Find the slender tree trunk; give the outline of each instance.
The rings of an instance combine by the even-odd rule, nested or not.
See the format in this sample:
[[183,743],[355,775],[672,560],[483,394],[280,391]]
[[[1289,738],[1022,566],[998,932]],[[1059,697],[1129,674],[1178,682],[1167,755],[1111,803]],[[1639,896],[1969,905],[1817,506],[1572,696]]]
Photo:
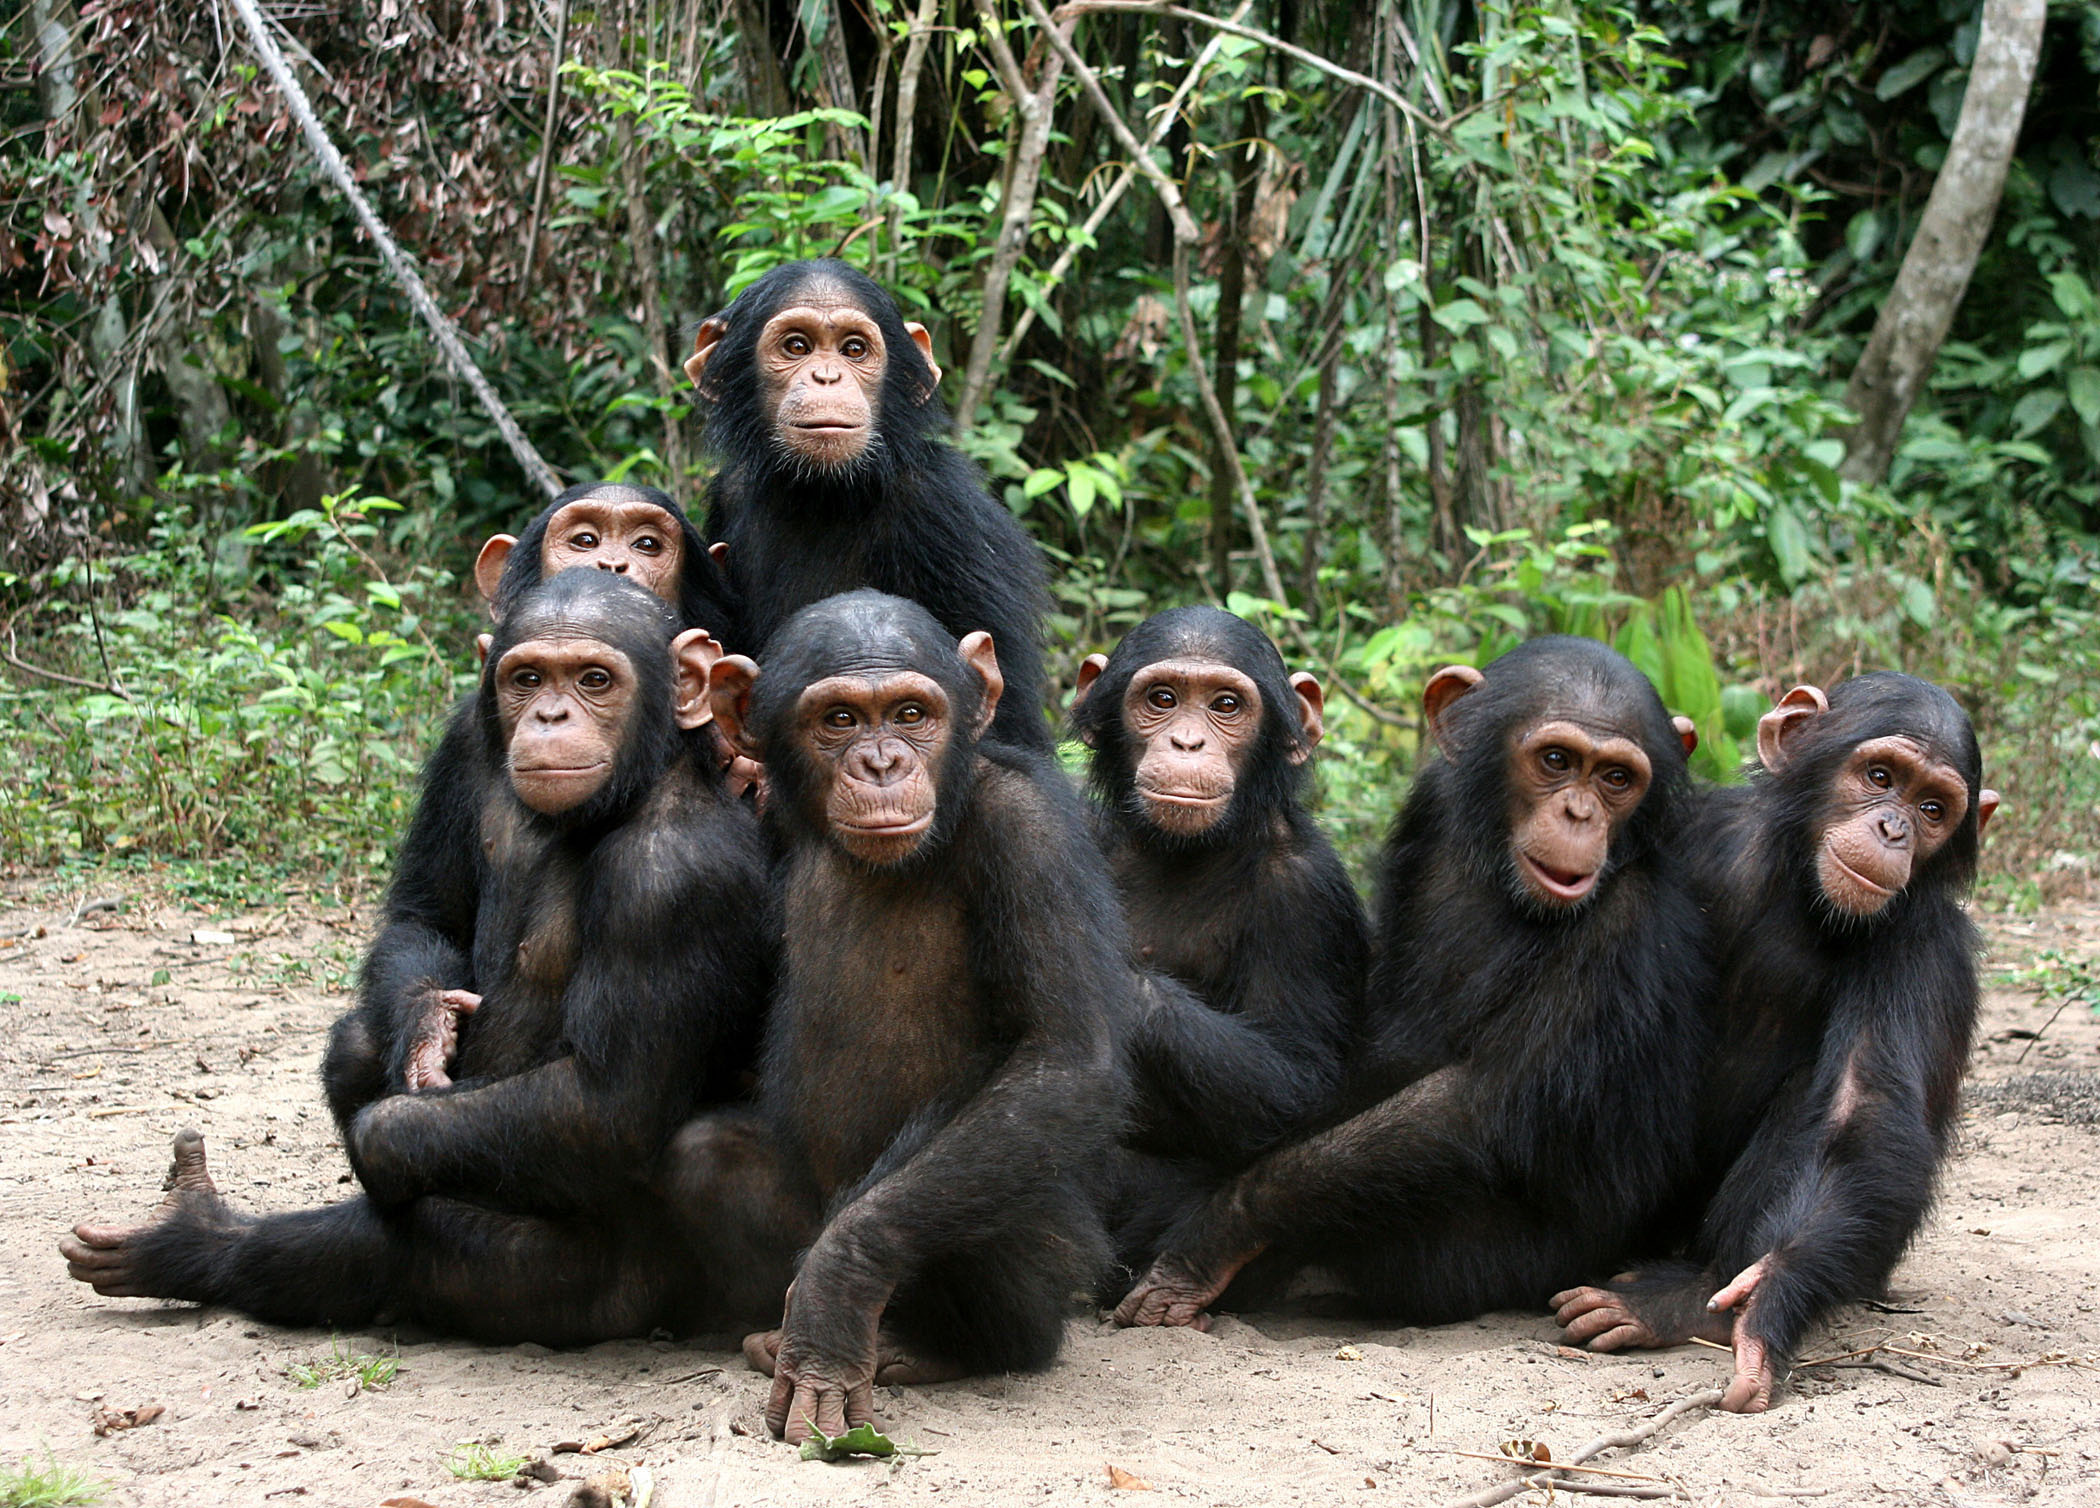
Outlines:
[[1861,419],[1851,432],[1841,474],[1854,481],[1873,482],[1885,476],[1905,420],[1927,380],[1989,234],[2018,137],[2034,76],[2047,0],[1986,0],[1962,111],[1948,151],[1894,285],[1877,318],[1868,346],[1848,385],[1844,401]]
[[[1258,153],[1252,148],[1263,132],[1264,113],[1260,94],[1246,96],[1240,112],[1240,135],[1247,147],[1226,153],[1225,164],[1238,172],[1236,182],[1228,176],[1228,218],[1220,233],[1219,299],[1216,316],[1213,383],[1224,411],[1230,416],[1235,410],[1247,265],[1246,229],[1251,223],[1259,176]],[[1213,589],[1222,601],[1232,588],[1230,560],[1234,531],[1232,525],[1236,487],[1226,457],[1215,455],[1210,484],[1210,548]]]
[[744,88],[746,109],[755,116],[774,118],[790,114],[791,102],[778,57],[773,47],[762,0],[733,0],[732,12],[738,36],[737,57]]
[[[816,41],[819,63],[819,90],[821,102],[828,107],[844,110],[858,110],[859,102],[846,44],[843,9],[836,0],[829,0],[822,35]],[[829,127],[826,132],[835,156],[873,167],[872,146],[858,128]]]

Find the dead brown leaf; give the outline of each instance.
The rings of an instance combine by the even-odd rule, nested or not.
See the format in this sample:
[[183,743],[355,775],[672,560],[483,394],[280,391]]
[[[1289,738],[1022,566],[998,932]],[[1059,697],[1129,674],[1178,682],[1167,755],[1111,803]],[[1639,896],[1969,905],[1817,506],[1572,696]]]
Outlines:
[[1148,1481],[1113,1464],[1107,1464],[1109,1483],[1112,1489],[1136,1491],[1149,1491],[1154,1489]]
[[165,1404],[152,1403],[133,1408],[116,1410],[97,1404],[91,1412],[91,1424],[94,1435],[104,1437],[114,1433],[152,1424],[165,1413]]

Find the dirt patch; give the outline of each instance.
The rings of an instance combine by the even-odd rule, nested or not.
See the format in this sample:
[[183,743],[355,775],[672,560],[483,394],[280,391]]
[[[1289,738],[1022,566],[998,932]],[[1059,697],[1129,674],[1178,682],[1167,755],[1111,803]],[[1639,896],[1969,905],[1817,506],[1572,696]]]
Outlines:
[[[565,1501],[576,1482],[610,1463],[648,1465],[660,1505],[1152,1501],[1109,1486],[1111,1464],[1167,1499],[1214,1505],[1331,1504],[1346,1497],[1434,1505],[1506,1479],[1513,1469],[1470,1457],[1513,1439],[1547,1441],[1557,1459],[1727,1378],[1726,1357],[1698,1348],[1614,1358],[1561,1350],[1545,1314],[1501,1314],[1454,1326],[1377,1331],[1347,1320],[1282,1315],[1220,1320],[1213,1333],[1135,1331],[1075,1320],[1064,1357],[1050,1372],[892,1392],[881,1400],[893,1432],[939,1454],[892,1465],[806,1463],[762,1436],[764,1385],[723,1342],[620,1342],[577,1352],[482,1347],[405,1332],[344,1335],[274,1329],[219,1311],[102,1299],[66,1278],[54,1243],[75,1219],[136,1216],[157,1198],[172,1132],[188,1124],[205,1132],[227,1196],[254,1209],[287,1209],[345,1197],[350,1183],[315,1079],[319,1052],[368,922],[356,912],[290,907],[226,922],[133,900],[117,911],[20,898],[0,903],[0,1207],[0,1462],[49,1452],[106,1480],[111,1502],[136,1505],[375,1504],[400,1495],[440,1506]],[[1829,1357],[1888,1341],[1893,1349],[1798,1373],[1776,1409],[1753,1419],[1694,1412],[1645,1445],[1597,1463],[1682,1487],[1701,1505],[1821,1502],[2089,1504],[2100,1500],[2100,1129],[2094,1129],[2100,1022],[2022,989],[1988,995],[1962,1142],[1933,1225],[1898,1275],[1889,1306],[1848,1308],[1808,1352]],[[1993,978],[2052,949],[2083,958],[2100,951],[2100,909],[2084,905],[2015,921],[1987,918]],[[459,1481],[446,1467],[464,1441],[487,1447],[484,1458],[545,1459],[567,1479],[550,1485]],[[393,1381],[371,1387],[342,1361],[399,1356]],[[551,1449],[632,1428],[635,1439],[590,1458]]]

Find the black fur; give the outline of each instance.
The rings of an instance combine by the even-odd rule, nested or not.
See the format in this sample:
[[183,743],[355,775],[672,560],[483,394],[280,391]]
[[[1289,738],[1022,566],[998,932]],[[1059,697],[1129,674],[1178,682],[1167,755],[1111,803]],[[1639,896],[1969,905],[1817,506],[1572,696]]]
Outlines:
[[[476,879],[465,936],[441,950],[407,951],[393,922],[375,943],[363,1001],[335,1026],[329,1068],[388,1060],[412,990],[438,985],[478,991],[484,1002],[462,1025],[452,1087],[402,1094],[398,1076],[343,1119],[345,1146],[366,1193],[324,1208],[251,1220],[196,1194],[137,1239],[142,1292],[236,1307],[274,1323],[352,1326],[393,1315],[489,1340],[578,1343],[712,1321],[743,1276],[712,1261],[714,1250],[651,1181],[675,1182],[680,1169],[658,1161],[674,1131],[703,1104],[727,1097],[750,1054],[772,967],[761,927],[766,855],[752,815],[726,796],[706,732],[675,726],[669,643],[678,625],[672,611],[640,587],[597,570],[570,570],[519,598],[501,626],[482,681],[480,732],[490,716],[494,666],[509,646],[559,624],[620,648],[640,671],[641,697],[610,795],[558,821],[530,811],[502,780],[479,813],[460,814],[469,852],[455,857]],[[741,1307],[777,1303],[778,1289]]]
[[[1047,596],[1039,551],[1007,508],[988,494],[978,468],[944,439],[949,420],[928,366],[908,336],[895,301],[880,286],[846,263],[821,259],[770,270],[717,316],[729,328],[710,358],[701,392],[707,438],[721,465],[709,491],[708,535],[729,544],[726,570],[744,610],[742,650],[762,659],[781,626],[801,608],[837,593],[867,586],[921,603],[954,639],[980,629],[991,632],[1007,684],[997,721],[1003,740],[1049,752],[1041,639]],[[840,286],[877,322],[888,354],[874,438],[860,460],[841,474],[813,471],[781,450],[763,404],[755,344],[767,321],[820,282]]]
[[[1367,1311],[1410,1323],[1441,1323],[1499,1307],[1530,1306],[1626,1250],[1688,1166],[1701,1035],[1697,1009],[1708,982],[1705,927],[1671,842],[1692,796],[1681,742],[1653,689],[1623,657],[1592,641],[1550,637],[1525,644],[1486,667],[1485,681],[1447,709],[1448,757],[1426,744],[1416,782],[1384,853],[1366,1049],[1346,1094],[1369,1109],[1260,1160],[1175,1233],[1154,1273],[1217,1273],[1252,1250],[1271,1249],[1271,1267],[1316,1263],[1338,1272]],[[1511,859],[1511,745],[1522,730],[1555,715],[1638,740],[1654,768],[1647,795],[1613,835],[1608,864],[1590,897],[1572,910],[1548,914],[1527,898]]]
[[[1149,1260],[1169,1221],[1272,1143],[1330,1110],[1341,1082],[1344,1053],[1360,1016],[1370,941],[1364,911],[1343,867],[1309,810],[1310,764],[1293,760],[1305,738],[1284,662],[1269,637],[1230,612],[1186,606],[1154,615],[1125,636],[1070,719],[1075,733],[1090,745],[1097,832],[1129,917],[1137,962],[1148,971],[1142,1011],[1127,1046],[1137,1094],[1119,1194],[1118,1257],[1132,1267]],[[1253,680],[1262,702],[1260,727],[1235,780],[1231,803],[1212,829],[1196,837],[1167,832],[1151,821],[1133,783],[1139,747],[1123,714],[1130,681],[1143,668],[1170,658],[1230,664]]]

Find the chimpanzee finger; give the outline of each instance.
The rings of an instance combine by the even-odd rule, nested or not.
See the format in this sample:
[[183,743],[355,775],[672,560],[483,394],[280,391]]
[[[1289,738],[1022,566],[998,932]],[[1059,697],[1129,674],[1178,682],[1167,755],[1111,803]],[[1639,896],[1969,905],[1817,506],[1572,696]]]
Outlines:
[[[848,1396],[845,1390],[832,1383],[820,1382],[811,1386],[817,1428],[829,1437],[845,1434],[848,1428],[847,1411]],[[801,1401],[804,1390],[797,1388],[797,1402]]]
[[790,1419],[791,1404],[795,1401],[796,1387],[792,1378],[776,1369],[765,1412],[765,1420],[769,1433],[776,1438],[785,1438]]
[[847,1393],[844,1402],[845,1425],[850,1428],[864,1423],[879,1430],[882,1426],[874,1411],[872,1382],[856,1383]]

